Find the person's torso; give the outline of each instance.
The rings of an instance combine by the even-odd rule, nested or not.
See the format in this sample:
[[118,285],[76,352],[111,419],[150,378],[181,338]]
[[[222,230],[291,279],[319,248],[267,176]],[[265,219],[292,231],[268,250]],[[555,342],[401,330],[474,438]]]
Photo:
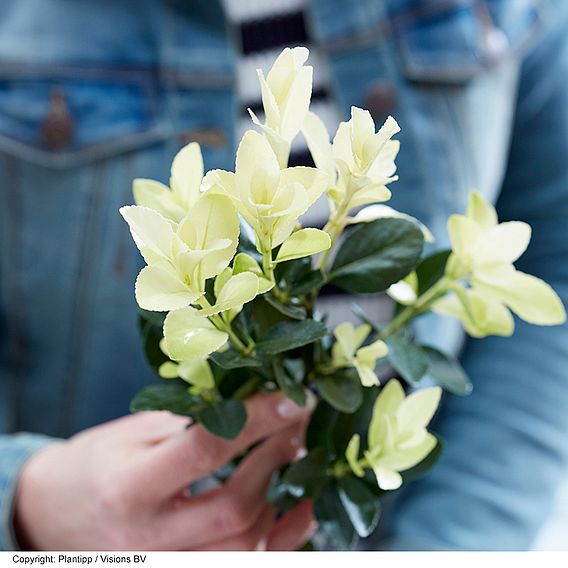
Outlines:
[[[0,430],[32,430],[61,436],[127,412],[130,397],[151,378],[137,330],[133,283],[142,264],[118,211],[120,205],[131,202],[131,179],[149,177],[167,181],[171,157],[186,140],[201,142],[207,167],[233,168],[235,125],[241,113],[235,93],[235,62],[244,30],[226,26],[219,3],[211,1],[122,1],[5,0],[0,8],[0,336]],[[400,181],[393,185],[393,206],[424,219],[438,238],[437,246],[444,246],[447,215],[464,208],[468,191],[475,186],[495,200],[505,167],[520,57],[539,28],[547,3],[534,0],[471,2],[460,0],[313,0],[303,14],[306,28],[330,71],[329,91],[344,119],[353,105],[369,108],[378,124],[392,113],[401,125]]]

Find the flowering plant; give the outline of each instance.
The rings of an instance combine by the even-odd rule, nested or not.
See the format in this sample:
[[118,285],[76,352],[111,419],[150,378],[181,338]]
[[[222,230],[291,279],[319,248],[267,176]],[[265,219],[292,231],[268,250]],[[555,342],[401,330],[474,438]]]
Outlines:
[[[132,410],[167,410],[193,418],[218,437],[229,439],[238,435],[246,421],[245,398],[258,391],[280,390],[298,405],[306,405],[309,395],[317,401],[306,436],[307,455],[274,474],[268,497],[283,511],[303,499],[313,499],[320,527],[338,548],[352,548],[357,538],[369,535],[378,522],[380,497],[430,468],[441,451],[441,440],[427,429],[445,389],[456,395],[467,395],[472,388],[461,365],[449,355],[416,341],[409,326],[414,319],[430,311],[459,318],[470,336],[512,335],[514,326],[511,310],[524,320],[541,325],[561,324],[565,319],[564,307],[552,288],[537,278],[517,271],[513,264],[530,243],[530,226],[520,222],[498,223],[494,208],[478,193],[472,193],[466,215],[452,215],[448,224],[452,249],[423,257],[423,246],[433,236],[418,220],[383,205],[391,196],[390,186],[395,180],[398,124],[391,116],[377,132],[370,113],[353,106],[350,120],[340,124],[332,143],[322,121],[309,111],[312,71],[305,63],[309,52],[302,47],[283,50],[266,77],[259,71],[265,121],[250,113],[259,130],[246,131],[237,150],[235,171],[213,170],[205,174],[199,145],[191,143],[174,157],[169,187],[151,180],[134,181],[135,205],[120,210],[146,263],[136,281],[135,292],[141,311],[141,327],[148,359],[165,381],[145,388],[133,399]],[[394,318],[383,328],[364,318],[357,327],[347,322],[330,331],[316,301],[322,288],[330,283],[353,294],[389,294],[396,303]],[[299,226],[300,218],[322,194],[328,197],[330,216],[323,230]],[[287,167],[291,143],[301,130],[317,167]],[[412,391],[408,396],[399,380],[380,381],[377,366],[394,369]]]

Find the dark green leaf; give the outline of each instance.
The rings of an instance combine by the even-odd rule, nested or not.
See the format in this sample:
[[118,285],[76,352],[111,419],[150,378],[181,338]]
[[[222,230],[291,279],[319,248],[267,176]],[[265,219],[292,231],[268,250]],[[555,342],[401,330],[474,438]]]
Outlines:
[[131,403],[130,408],[131,412],[162,410],[166,410],[176,414],[187,416],[194,416],[201,408],[203,403],[200,398],[189,394],[187,390],[187,384],[177,380],[169,380],[166,382],[147,386],[137,393]]
[[283,365],[278,359],[274,359],[273,364],[274,376],[279,387],[286,396],[295,402],[299,406],[305,406],[307,398],[305,389],[301,382],[296,379]]
[[379,332],[377,325],[369,319],[363,308],[356,303],[352,303],[350,307],[354,315],[358,318],[364,323],[368,324],[374,332]]
[[363,397],[362,387],[356,370],[351,368],[337,370],[333,375],[320,375],[316,377],[315,384],[322,398],[328,402],[333,407],[342,412],[351,413],[356,411],[362,403]]
[[339,495],[344,508],[359,536],[364,538],[370,535],[377,525],[380,515],[380,505],[379,501],[367,487],[365,483],[353,475],[346,475],[338,481]]
[[305,295],[309,293],[315,288],[323,283],[324,279],[322,274],[320,270],[311,270],[300,282],[294,283],[289,287],[289,294],[295,296],[300,296]]
[[210,359],[216,364],[225,369],[232,369],[244,367],[258,367],[262,365],[261,361],[252,356],[243,356],[238,352],[232,348],[229,348],[221,352],[219,351],[215,352],[210,355]]
[[445,250],[433,254],[427,257],[420,263],[416,269],[417,279],[418,277],[418,295],[422,294],[437,282],[444,274],[447,261],[452,250]]
[[368,223],[363,223],[349,233],[341,245],[327,280],[348,291],[358,293],[384,292],[388,287],[401,279],[414,269],[420,258],[424,240],[421,230],[415,223],[395,218],[384,218]]
[[357,535],[352,523],[343,506],[339,496],[335,485],[332,485],[314,502],[314,512],[321,531],[325,534],[330,543],[338,550],[352,550],[356,544],[357,540]]
[[418,382],[428,371],[430,361],[426,353],[422,347],[414,342],[405,333],[399,333],[390,337],[385,340],[389,349],[388,354],[388,358],[394,369],[411,385],[416,385]]
[[444,446],[443,440],[438,436],[436,436],[438,443],[428,456],[418,464],[400,474],[403,478],[403,483],[405,484],[415,480],[421,477],[435,466],[443,452]]
[[159,312],[152,312],[139,309],[138,324],[142,339],[145,356],[150,366],[157,371],[163,363],[169,360],[167,356],[162,352],[159,345],[163,335],[163,322],[166,314]]
[[218,437],[225,439],[233,439],[240,433],[246,422],[247,418],[246,408],[243,403],[237,400],[221,399],[219,401],[207,406],[199,413],[198,418],[205,428]]
[[272,476],[269,485],[267,493],[267,500],[281,513],[289,511],[296,507],[299,502],[298,498],[289,493],[287,484],[283,480],[283,476],[288,466],[285,466],[285,468],[275,471]]
[[462,396],[471,394],[472,390],[472,385],[465,371],[458,361],[431,347],[427,346],[421,346],[429,360],[429,366],[428,371],[422,381],[424,383],[437,385],[454,394]]
[[303,306],[299,306],[290,304],[283,304],[271,295],[267,293],[264,299],[277,310],[284,315],[292,319],[299,320],[304,320],[306,317],[306,310]]
[[258,352],[264,354],[274,354],[294,349],[313,342],[323,337],[327,334],[327,328],[323,323],[313,320],[305,320],[294,322],[281,322],[272,327],[258,343],[256,347]]
[[167,312],[163,312],[149,311],[139,308],[138,311],[140,319],[151,324],[152,325],[157,327],[162,328]]
[[316,497],[328,481],[327,473],[328,461],[325,453],[322,448],[317,448],[309,452],[307,456],[300,460],[292,463],[290,465],[284,473],[283,480],[289,493],[295,497],[304,499]]
[[282,282],[289,296],[301,296],[307,294],[314,288],[322,283],[323,279],[321,271],[312,269],[312,259],[308,257],[279,264],[276,270],[276,277],[278,282]]
[[339,413],[325,401],[319,400],[317,405],[311,416],[306,435],[306,446],[308,450],[318,447],[323,447],[330,458],[335,459],[336,455],[333,443],[333,430]]
[[316,547],[315,546],[311,540],[309,540],[296,550],[301,552],[310,551],[317,551]]

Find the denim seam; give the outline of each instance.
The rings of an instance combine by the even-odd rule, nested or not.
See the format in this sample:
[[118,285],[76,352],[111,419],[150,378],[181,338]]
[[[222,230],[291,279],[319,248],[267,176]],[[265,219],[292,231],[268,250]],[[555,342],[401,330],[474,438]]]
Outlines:
[[32,161],[49,168],[67,168],[81,165],[96,159],[100,159],[133,150],[143,145],[147,145],[162,141],[172,134],[172,129],[164,120],[147,129],[122,137],[115,136],[111,139],[84,146],[77,150],[58,153],[42,150],[0,133],[0,150],[23,160]]

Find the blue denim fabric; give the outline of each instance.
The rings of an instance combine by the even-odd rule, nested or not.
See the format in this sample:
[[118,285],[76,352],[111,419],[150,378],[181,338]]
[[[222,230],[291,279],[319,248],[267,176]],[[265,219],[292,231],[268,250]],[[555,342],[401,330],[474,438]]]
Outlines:
[[[0,9],[0,387],[0,432],[30,431],[61,437],[127,412],[130,397],[153,377],[145,365],[137,332],[133,282],[142,262],[116,209],[131,200],[130,183],[135,176],[167,180],[170,160],[183,141],[211,133],[203,147],[206,167],[232,168],[235,139],[234,55],[218,1],[92,0],[70,3],[64,0],[4,0]],[[476,187],[497,204],[501,217],[529,220],[536,233],[521,268],[549,280],[568,302],[568,269],[559,261],[566,252],[568,211],[567,132],[568,89],[563,81],[568,63],[567,14],[562,2],[527,0],[388,0],[311,0],[309,26],[329,62],[333,92],[346,117],[352,104],[364,106],[367,91],[377,80],[394,84],[399,102],[394,112],[401,125],[400,181],[393,188],[393,205],[421,218],[434,230],[439,248],[447,245],[447,215],[464,209],[469,189]],[[528,547],[550,507],[554,490],[568,462],[568,379],[568,328],[536,328],[519,323],[514,338],[466,342],[463,359],[476,389],[467,400],[447,396],[436,428],[449,444],[440,465],[429,476],[400,493],[389,524],[393,547],[492,549]],[[40,131],[53,87],[61,88],[76,129],[66,150],[50,151],[42,147]],[[9,435],[1,437],[0,486],[13,489],[26,443]],[[456,326],[430,318],[427,338],[451,350],[464,338]],[[8,516],[4,520],[0,545],[10,546]],[[3,492],[1,511],[10,510],[10,491]]]
[[35,452],[56,442],[57,441],[46,436],[35,434],[25,434],[21,433],[10,436],[0,436],[0,550],[12,550],[16,548],[17,544],[12,528],[12,504],[20,472],[27,459]]

